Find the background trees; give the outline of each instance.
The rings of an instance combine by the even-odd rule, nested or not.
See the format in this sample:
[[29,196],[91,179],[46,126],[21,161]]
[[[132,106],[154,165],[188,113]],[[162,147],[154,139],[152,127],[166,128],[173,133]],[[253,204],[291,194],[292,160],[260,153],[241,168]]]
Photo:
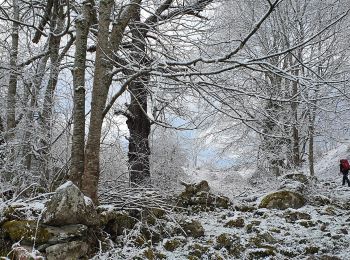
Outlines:
[[[314,174],[313,163],[317,140],[328,140],[328,134],[345,115],[339,112],[347,105],[348,43],[342,39],[347,35],[348,14],[345,1],[266,0],[225,2],[209,0],[119,1],[108,0],[92,1],[47,1],[37,3],[15,0],[1,4],[1,35],[5,40],[0,47],[3,64],[0,68],[2,88],[1,140],[1,175],[9,181],[21,179],[24,184],[29,176],[49,190],[52,183],[68,177],[96,202],[98,202],[98,185],[102,171],[100,155],[113,155],[106,142],[119,147],[117,160],[126,160],[120,153],[128,153],[127,162],[131,182],[136,186],[152,183],[152,174],[161,176],[166,170],[177,176],[188,163],[181,141],[185,134],[181,133],[175,138],[175,130],[197,130],[198,135],[206,139],[206,145],[213,141],[222,154],[249,154],[243,162],[255,162],[263,169],[277,175],[285,170],[302,167],[307,157],[310,167],[310,174]],[[125,161],[118,163],[120,171],[124,171]]]

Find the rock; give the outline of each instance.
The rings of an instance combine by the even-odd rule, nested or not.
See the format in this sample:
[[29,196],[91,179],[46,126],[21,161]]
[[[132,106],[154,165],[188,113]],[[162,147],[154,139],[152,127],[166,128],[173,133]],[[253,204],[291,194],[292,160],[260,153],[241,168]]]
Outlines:
[[307,246],[305,249],[305,254],[317,254],[319,252],[320,248],[316,246]]
[[292,208],[297,209],[305,205],[306,201],[306,199],[301,194],[296,192],[283,190],[284,191],[279,191],[266,195],[261,201],[259,207],[261,208],[278,209],[283,210],[288,208]]
[[309,185],[309,181],[308,177],[304,174],[299,172],[294,172],[296,173],[287,174],[283,176],[282,175],[282,179],[287,180],[291,180],[299,182],[304,184],[308,186]]
[[293,223],[297,221],[298,220],[310,220],[311,218],[311,216],[307,213],[295,211],[286,211],[283,215],[286,220],[286,222],[291,223]]
[[244,204],[240,204],[242,205],[237,205],[234,207],[236,211],[247,212],[253,212],[257,210],[256,206]]
[[14,220],[37,220],[40,216],[44,208],[44,204],[40,201],[34,201],[31,203],[15,202],[11,204],[6,206],[2,211],[1,215],[3,215],[3,221],[0,221],[0,225],[7,221]]
[[232,234],[224,233],[223,233],[216,238],[216,242],[215,247],[216,249],[220,249],[225,248],[231,256],[233,256],[236,258],[240,258],[240,256],[244,249],[242,245],[240,243],[240,238],[237,236]]
[[56,193],[52,197],[46,204],[46,209],[43,215],[42,219],[43,223],[55,226],[75,224],[83,224],[89,226],[95,226],[99,224],[99,219],[95,208],[91,199],[84,196],[82,192],[70,181],[69,181],[57,188]]
[[40,252],[36,251],[33,252],[33,248],[28,246],[13,246],[15,247],[11,250],[12,252],[11,254],[12,258],[10,259],[19,260],[45,260],[45,259],[41,254],[40,256]]
[[230,220],[224,225],[224,227],[239,228],[243,228],[245,226],[245,222],[243,218],[242,217],[238,217],[238,218]]
[[321,195],[316,195],[308,197],[309,204],[313,206],[326,206],[330,204],[331,202],[331,201],[328,197]]
[[262,259],[267,259],[268,257],[275,256],[275,251],[273,249],[267,248],[261,248],[257,249],[253,249],[248,251],[247,254],[247,258],[245,258],[249,260]]
[[5,232],[11,239],[14,242],[21,240],[23,244],[32,245],[34,241],[36,245],[48,244],[50,245],[63,242],[75,238],[80,238],[86,236],[87,227],[81,224],[56,227],[45,225],[40,224],[38,225],[37,221],[32,221],[15,220],[7,222],[2,226]]
[[72,241],[66,243],[56,244],[46,248],[46,250],[47,260],[64,260],[83,259],[88,259],[87,253],[88,255],[89,248],[88,244],[82,241]]
[[131,216],[130,216],[129,212],[123,210],[119,210],[115,208],[107,208],[99,207],[98,209],[101,226],[103,226],[104,231],[111,235],[113,239],[117,236],[122,235],[127,230],[131,230],[135,225],[138,221],[138,220]]
[[203,245],[196,243],[195,243],[189,246],[189,255],[191,256],[195,256],[199,258],[200,259],[202,259],[202,256],[208,252],[209,248],[208,246]]
[[196,238],[204,236],[204,229],[200,222],[196,220],[184,220],[186,221],[182,221],[179,223],[181,227],[186,233],[187,236],[190,236]]
[[209,192],[210,190],[209,186],[207,181],[202,181],[198,184],[189,184],[181,183],[186,186],[186,190],[179,195],[177,205],[180,207],[191,207],[192,210],[197,211],[211,210],[215,210],[215,208],[228,208],[231,203],[227,197],[223,196],[218,196],[213,194]]
[[170,240],[166,240],[163,246],[166,250],[172,252],[182,245],[183,242],[181,240],[177,239],[168,239]]
[[318,224],[314,222],[315,221],[309,220],[299,220],[297,223],[302,226],[306,228],[314,227]]
[[253,248],[266,247],[266,244],[273,244],[277,243],[277,240],[268,232],[263,232],[265,233],[261,233],[257,234],[249,239],[249,242],[250,244]]

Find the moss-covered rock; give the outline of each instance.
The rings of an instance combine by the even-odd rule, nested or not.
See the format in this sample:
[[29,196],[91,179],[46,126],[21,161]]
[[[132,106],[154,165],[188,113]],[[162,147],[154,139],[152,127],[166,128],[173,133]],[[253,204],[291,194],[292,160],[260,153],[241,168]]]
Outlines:
[[306,247],[305,248],[305,254],[317,254],[319,252],[320,248],[316,246],[308,246]]
[[190,236],[196,238],[204,236],[204,229],[202,225],[199,221],[195,220],[184,220],[179,222],[180,225],[183,230],[184,231],[185,231],[187,236]]
[[306,228],[314,227],[318,224],[317,223],[311,220],[301,220],[297,222],[298,224]]
[[282,175],[282,179],[286,180],[290,180],[297,181],[306,185],[309,185],[309,179],[305,174],[298,172],[295,173],[287,174],[283,176]]
[[237,217],[239,218],[229,220],[224,226],[224,227],[239,228],[243,228],[245,226],[245,222],[243,218],[241,217]]
[[38,225],[36,221],[15,220],[4,223],[2,227],[6,235],[14,242],[21,240],[23,244],[32,244],[35,240],[35,244],[39,245],[44,244],[53,244],[63,242],[75,238],[80,238],[85,236],[87,231],[87,227],[81,224],[77,225],[70,225],[59,227],[54,227],[40,224]]
[[249,250],[247,253],[247,259],[251,260],[269,258],[267,257],[275,256],[275,251],[273,249],[265,248],[258,248],[260,249]]
[[101,225],[103,227],[104,231],[108,233],[111,237],[113,239],[114,239],[118,236],[123,234],[128,231],[134,228],[135,224],[139,221],[135,217],[131,216],[130,213],[124,210],[120,210],[112,207],[108,207],[106,208],[102,206],[97,208],[97,210]]
[[195,243],[189,246],[189,255],[191,256],[195,256],[199,258],[202,258],[203,255],[208,252],[209,248],[210,247],[197,243]]
[[300,208],[305,205],[306,201],[306,200],[302,194],[296,192],[283,190],[284,191],[278,191],[267,195],[262,199],[260,204],[259,207],[261,208],[278,209],[283,210],[288,208],[292,208],[296,209]]
[[250,246],[254,248],[261,248],[261,247],[265,248],[270,244],[274,244],[278,241],[268,232],[265,232],[261,233],[255,234],[255,236],[250,237],[248,241],[249,241]]
[[252,205],[242,204],[238,205],[237,205],[233,208],[235,208],[235,210],[243,212],[253,212],[257,210],[256,206]]
[[310,220],[311,218],[311,216],[307,213],[295,211],[286,211],[283,215],[286,220],[286,222],[291,223],[293,223],[297,221],[298,220]]
[[232,234],[224,233],[222,234],[220,234],[216,239],[215,248],[218,249],[224,248],[228,251],[229,255],[230,255],[236,258],[239,258],[242,253],[244,249],[240,242],[240,238],[237,236]]
[[228,208],[231,203],[227,197],[215,195],[209,192],[210,190],[209,186],[207,181],[202,181],[197,184],[184,184],[186,188],[184,192],[182,192],[178,198],[177,205],[180,207],[186,207],[184,208],[190,207],[192,210],[197,211],[215,210],[215,208]]
[[308,200],[309,200],[308,204],[311,204],[313,206],[326,206],[330,204],[331,202],[330,198],[327,197],[322,195],[312,195],[314,196],[309,196]]
[[88,256],[89,246],[86,242],[80,241],[73,241],[65,243],[57,244],[56,244],[46,248],[45,253],[46,251],[46,254],[47,260],[53,260],[84,259],[88,259]]
[[166,240],[163,246],[167,251],[171,251],[172,252],[176,250],[178,248],[183,244],[181,240],[177,239],[168,239],[170,240]]

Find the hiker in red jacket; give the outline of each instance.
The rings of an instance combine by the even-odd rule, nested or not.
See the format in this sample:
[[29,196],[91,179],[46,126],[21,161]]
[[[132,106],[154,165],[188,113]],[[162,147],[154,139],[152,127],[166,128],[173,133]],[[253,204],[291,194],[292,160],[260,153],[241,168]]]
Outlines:
[[343,175],[343,178],[342,185],[346,185],[345,184],[346,181],[348,185],[350,188],[350,182],[348,176],[350,168],[350,164],[349,164],[348,160],[344,159],[341,159],[340,162],[340,171]]

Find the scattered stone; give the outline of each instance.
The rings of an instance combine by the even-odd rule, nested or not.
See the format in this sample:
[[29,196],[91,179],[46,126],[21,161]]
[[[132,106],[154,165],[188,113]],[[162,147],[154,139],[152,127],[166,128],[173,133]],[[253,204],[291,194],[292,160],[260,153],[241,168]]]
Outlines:
[[81,224],[75,225],[71,225],[56,227],[45,225],[39,224],[35,221],[30,220],[26,221],[22,220],[15,220],[7,222],[2,226],[6,234],[10,237],[13,242],[19,241],[21,240],[23,244],[31,245],[35,242],[36,245],[40,245],[45,244],[51,245],[69,240],[75,238],[81,238],[86,236],[87,228],[86,226]]
[[245,222],[243,218],[241,217],[237,217],[239,218],[229,220],[224,226],[224,227],[237,228],[243,228],[245,226]]
[[87,256],[89,248],[88,244],[84,242],[80,241],[73,241],[69,242],[60,244],[56,244],[46,248],[46,252],[47,260],[58,260],[77,259],[88,259],[88,256]]
[[305,248],[305,254],[317,254],[319,252],[320,248],[316,246],[309,246]]
[[279,191],[266,195],[262,200],[259,206],[260,208],[264,208],[275,209],[284,210],[288,208],[292,208],[296,209],[300,208],[304,206],[306,202],[306,199],[299,193],[283,190],[285,191]]
[[41,252],[35,251],[33,253],[33,248],[28,246],[13,246],[15,247],[11,250],[13,252],[11,253],[12,259],[21,260],[45,260],[45,258],[39,253]]
[[99,224],[99,219],[95,208],[91,199],[87,197],[80,191],[78,187],[74,185],[70,180],[56,189],[56,193],[52,197],[46,204],[46,210],[43,214],[42,222],[46,224],[56,226],[68,225],[73,224],[83,224],[89,226],[95,226]]
[[247,258],[248,260],[263,259],[268,257],[275,256],[275,251],[273,249],[263,248],[257,248],[259,249],[254,249],[248,250],[247,254]]
[[254,206],[253,205],[241,204],[242,205],[237,205],[233,208],[235,208],[235,210],[243,212],[253,212],[257,210],[258,209]]
[[182,221],[179,223],[181,227],[186,233],[187,236],[190,236],[196,238],[204,236],[204,229],[202,225],[199,221],[195,220],[184,220],[186,221]]
[[318,224],[311,220],[301,220],[297,222],[298,224],[306,228],[314,227]]
[[191,207],[195,211],[215,210],[217,208],[228,208],[231,204],[229,198],[222,196],[217,196],[209,192],[210,190],[209,186],[207,181],[202,181],[197,184],[189,184],[181,183],[186,187],[185,191],[181,193],[178,199],[177,205],[180,207]]
[[308,199],[308,204],[312,205],[313,206],[326,206],[330,204],[331,202],[331,201],[328,197],[321,195],[315,195],[313,196],[309,196]]
[[199,258],[203,258],[202,257],[209,249],[209,247],[207,246],[196,243],[189,246],[190,253],[189,251],[189,254],[191,256],[195,256]]
[[176,239],[172,239],[166,240],[166,241],[163,246],[166,250],[172,252],[174,251],[184,243],[180,240],[175,238]]
[[311,218],[311,216],[307,213],[295,211],[287,211],[284,213],[284,217],[288,223],[293,223],[297,221],[298,220],[310,220]]
[[306,185],[309,185],[309,181],[308,177],[304,174],[299,172],[294,172],[296,173],[287,174],[283,176],[282,175],[282,179],[287,180],[291,180],[296,181],[302,183]]
[[101,226],[103,227],[104,231],[111,235],[112,239],[115,239],[117,235],[118,236],[124,234],[126,230],[127,231],[132,229],[138,221],[139,220],[135,218],[131,216],[130,217],[130,213],[124,210],[119,210],[115,208],[107,208],[99,207],[98,209],[98,213],[100,220]]

